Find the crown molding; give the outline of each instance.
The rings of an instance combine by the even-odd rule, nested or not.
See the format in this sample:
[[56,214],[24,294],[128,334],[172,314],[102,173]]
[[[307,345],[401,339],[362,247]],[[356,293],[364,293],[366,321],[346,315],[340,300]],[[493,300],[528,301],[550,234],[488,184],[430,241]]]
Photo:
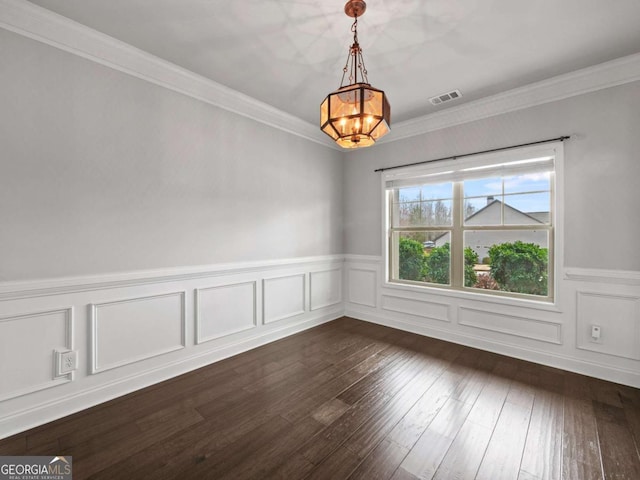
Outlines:
[[197,74],[72,20],[24,0],[0,0],[0,27],[120,71],[270,126],[328,147],[338,148],[315,125]]
[[[153,55],[81,24],[24,0],[0,0],[0,27],[180,93],[330,148],[347,153],[332,142],[315,125]],[[391,142],[462,124],[640,80],[640,53],[639,53],[555,77],[420,117],[395,124],[390,134],[379,140],[379,144]]]
[[638,53],[527,85],[434,113],[395,124],[391,133],[379,141],[379,143],[391,142],[466,123],[548,103],[640,80],[640,53]]

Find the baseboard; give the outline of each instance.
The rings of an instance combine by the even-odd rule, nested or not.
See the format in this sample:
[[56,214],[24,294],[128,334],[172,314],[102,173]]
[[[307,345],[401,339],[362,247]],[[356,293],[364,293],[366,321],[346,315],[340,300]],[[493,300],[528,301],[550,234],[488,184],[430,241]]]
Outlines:
[[545,351],[501,342],[467,334],[437,328],[430,325],[421,325],[388,315],[382,316],[362,310],[346,307],[345,316],[360,320],[442,340],[519,359],[580,374],[630,386],[640,389],[640,372],[625,369],[552,353]]

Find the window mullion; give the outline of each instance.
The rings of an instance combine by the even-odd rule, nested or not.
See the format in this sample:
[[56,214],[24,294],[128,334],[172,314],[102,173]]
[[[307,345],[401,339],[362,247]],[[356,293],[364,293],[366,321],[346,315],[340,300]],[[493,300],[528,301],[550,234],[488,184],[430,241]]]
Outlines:
[[451,235],[451,245],[450,249],[451,261],[451,286],[457,288],[462,288],[463,284],[463,279],[464,245],[462,224],[463,224],[463,182],[455,182],[453,186],[454,192],[454,196],[452,208],[452,213],[453,227]]
[[391,207],[388,220],[389,224],[392,227],[389,232],[389,238],[387,239],[389,248],[389,256],[390,262],[389,267],[391,272],[392,278],[399,278],[399,258],[397,245],[398,243],[398,234],[394,232],[393,226],[395,218],[399,218],[399,190],[395,189],[389,192],[389,196],[387,200]]

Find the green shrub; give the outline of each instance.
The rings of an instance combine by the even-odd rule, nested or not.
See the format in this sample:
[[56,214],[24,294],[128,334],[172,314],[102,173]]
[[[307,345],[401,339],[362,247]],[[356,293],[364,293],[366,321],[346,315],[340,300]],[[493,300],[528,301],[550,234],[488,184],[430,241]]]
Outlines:
[[[446,243],[443,245],[432,249],[426,261],[426,281],[433,283],[446,284],[450,284],[450,244]],[[465,281],[465,286],[469,287],[473,287],[477,281],[477,275],[473,268],[478,261],[478,255],[470,247],[466,247],[464,251],[465,265],[464,269]]]
[[537,295],[547,295],[548,265],[548,250],[535,244],[517,241],[513,243],[505,243],[491,246],[488,253],[491,260],[491,275],[499,285],[501,290],[513,292]]
[[409,238],[401,237],[399,241],[399,279],[422,281],[425,275],[425,265],[426,259],[423,247],[421,243]]
[[479,258],[476,252],[470,247],[466,247],[464,251],[464,257],[465,261],[464,272],[465,277],[464,284],[467,287],[473,287],[477,282],[477,275],[474,270],[474,266],[479,262]]
[[450,243],[446,243],[443,245],[432,249],[426,261],[426,281],[433,283],[444,284],[449,284],[450,272]]

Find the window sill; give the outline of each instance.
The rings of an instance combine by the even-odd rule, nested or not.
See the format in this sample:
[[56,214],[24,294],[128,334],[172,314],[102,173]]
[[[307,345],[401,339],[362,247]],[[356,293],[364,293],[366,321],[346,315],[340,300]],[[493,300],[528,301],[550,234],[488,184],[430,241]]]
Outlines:
[[520,298],[506,297],[466,291],[427,286],[398,283],[388,281],[384,281],[382,285],[382,289],[388,289],[438,296],[491,304],[496,305],[511,306],[558,313],[562,312],[558,304],[557,298],[551,302]]

